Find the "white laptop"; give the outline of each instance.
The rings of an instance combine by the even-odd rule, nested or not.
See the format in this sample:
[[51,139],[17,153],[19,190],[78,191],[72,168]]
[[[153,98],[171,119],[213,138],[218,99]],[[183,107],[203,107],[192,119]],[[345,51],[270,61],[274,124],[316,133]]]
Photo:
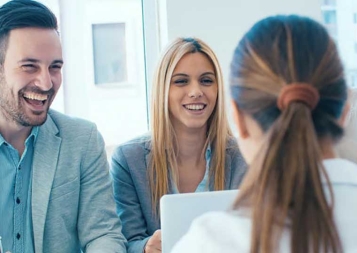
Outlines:
[[162,253],[169,253],[175,244],[188,230],[193,220],[204,213],[212,211],[224,211],[230,209],[237,195],[238,190],[228,190],[224,191],[217,191],[193,193],[176,194],[166,195],[161,198],[160,203],[161,232],[162,240]]

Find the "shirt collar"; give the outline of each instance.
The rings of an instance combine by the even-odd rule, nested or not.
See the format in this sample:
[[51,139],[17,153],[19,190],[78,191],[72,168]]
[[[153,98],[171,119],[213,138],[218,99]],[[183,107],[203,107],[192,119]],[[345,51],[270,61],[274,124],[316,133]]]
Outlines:
[[206,161],[209,161],[211,157],[211,147],[210,143],[208,143],[205,154],[205,157]]
[[[31,131],[29,136],[27,138],[25,142],[25,146],[27,146],[29,141],[32,140],[32,144],[34,148],[34,146],[38,135],[39,129],[39,128],[40,127],[36,126],[34,127],[33,127]],[[8,143],[6,141],[1,134],[0,132],[0,148],[4,143]]]
[[0,148],[5,142],[6,144],[6,142],[2,135],[1,134],[0,132]]
[[33,127],[30,134],[27,138],[25,142],[25,146],[26,146],[29,144],[27,143],[31,141],[32,147],[36,146],[35,145],[35,141],[36,142],[39,130],[39,128],[40,127],[36,126],[34,127]]

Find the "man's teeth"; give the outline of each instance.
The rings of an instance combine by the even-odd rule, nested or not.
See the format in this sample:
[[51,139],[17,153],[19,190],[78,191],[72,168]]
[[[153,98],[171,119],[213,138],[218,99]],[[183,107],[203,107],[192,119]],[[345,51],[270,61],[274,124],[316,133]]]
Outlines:
[[196,105],[191,104],[189,105],[185,105],[185,109],[186,108],[190,110],[201,110],[205,107],[204,106],[203,104],[198,104],[200,105],[196,104]]
[[28,94],[24,94],[24,97],[28,99],[34,100],[43,101],[47,100],[47,95],[32,93],[26,93]]

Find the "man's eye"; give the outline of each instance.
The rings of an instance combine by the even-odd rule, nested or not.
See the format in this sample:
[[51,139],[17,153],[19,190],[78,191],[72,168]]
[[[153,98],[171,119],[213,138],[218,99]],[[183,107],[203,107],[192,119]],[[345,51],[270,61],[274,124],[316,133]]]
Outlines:
[[62,65],[52,65],[51,68],[54,69],[61,69],[62,67]]
[[25,64],[27,65],[22,65],[22,68],[26,70],[32,70],[36,68],[36,66],[32,64]]

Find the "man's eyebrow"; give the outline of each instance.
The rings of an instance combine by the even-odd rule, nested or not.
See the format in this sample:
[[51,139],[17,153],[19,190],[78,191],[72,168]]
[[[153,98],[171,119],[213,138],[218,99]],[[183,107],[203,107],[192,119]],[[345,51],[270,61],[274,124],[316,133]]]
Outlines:
[[[23,63],[27,62],[38,63],[40,62],[40,60],[32,58],[25,58],[17,62],[19,63]],[[62,64],[64,63],[62,59],[56,59],[58,60],[54,60],[51,64]]]
[[29,62],[38,63],[39,61],[39,60],[32,58],[25,58],[19,61],[17,62],[19,63]]
[[62,64],[65,62],[62,60],[55,60],[51,63],[54,64]]

